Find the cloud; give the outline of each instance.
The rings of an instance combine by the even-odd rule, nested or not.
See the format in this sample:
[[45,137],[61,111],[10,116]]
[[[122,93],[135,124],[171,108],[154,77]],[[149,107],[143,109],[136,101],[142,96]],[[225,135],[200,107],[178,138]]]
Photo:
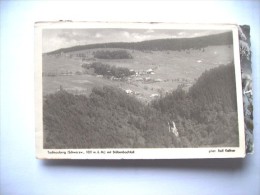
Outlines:
[[149,29],[144,33],[154,33],[154,30],[153,29]]
[[202,33],[197,33],[197,32],[193,34],[194,37],[202,35],[200,34]]
[[128,38],[130,37],[130,33],[126,31],[124,31],[122,32],[123,36],[124,36]]
[[137,41],[141,41],[151,39],[152,37],[153,36],[139,33],[133,33],[131,34],[132,40],[132,41],[136,42]]
[[99,33],[96,33],[95,37],[97,38],[101,38],[103,36]]

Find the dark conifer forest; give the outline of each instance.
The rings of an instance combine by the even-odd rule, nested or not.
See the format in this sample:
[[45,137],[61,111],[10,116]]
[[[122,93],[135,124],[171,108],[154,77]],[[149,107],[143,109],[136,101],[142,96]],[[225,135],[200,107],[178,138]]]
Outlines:
[[[68,148],[182,148],[193,147],[238,146],[238,124],[237,117],[235,79],[233,64],[218,67],[204,72],[187,92],[180,87],[164,96],[154,100],[148,104],[144,104],[132,96],[119,89],[108,86],[98,88],[94,88],[89,96],[71,94],[61,88],[58,92],[45,96],[43,106],[44,142],[44,148],[51,148],[55,149]],[[175,136],[168,128],[168,121],[174,121],[179,132],[179,136]]]

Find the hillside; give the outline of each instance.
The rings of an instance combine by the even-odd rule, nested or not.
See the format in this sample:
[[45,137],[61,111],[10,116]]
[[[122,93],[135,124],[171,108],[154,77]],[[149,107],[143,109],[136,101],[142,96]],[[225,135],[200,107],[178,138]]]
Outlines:
[[[50,94],[58,90],[61,84],[65,90],[73,91],[77,94],[88,92],[86,93],[89,94],[94,86],[100,86],[109,85],[126,90],[131,90],[137,94],[136,97],[145,102],[149,102],[154,98],[150,97],[154,94],[164,94],[177,88],[178,85],[183,85],[186,91],[205,70],[219,66],[221,64],[227,64],[233,60],[233,55],[232,48],[227,45],[220,46],[210,46],[200,50],[196,49],[192,49],[187,51],[153,51],[125,50],[132,55],[132,59],[97,59],[93,57],[93,53],[100,51],[113,51],[117,49],[95,49],[85,50],[78,52],[72,52],[65,55],[54,56],[50,55],[49,56],[43,55],[43,94]],[[101,63],[108,65],[111,67],[126,68],[140,74],[133,77],[126,77],[125,81],[119,80],[113,80],[105,78],[105,74],[96,70],[96,75],[86,71],[85,66],[90,66]],[[152,69],[150,74],[145,71]],[[84,57],[76,57],[79,55],[84,55]],[[101,75],[104,77],[97,77]]]
[[44,123],[44,147],[47,148],[129,148],[164,147],[180,147],[180,143],[168,131],[166,120],[154,109],[144,105],[132,97],[128,95],[121,90],[110,87],[105,87],[101,88],[94,88],[91,94],[88,98],[82,95],[75,95],[68,93],[62,89],[55,94],[47,96],[43,107],[44,113],[43,117]]
[[104,43],[84,45],[65,48],[46,53],[47,55],[66,53],[84,50],[100,48],[116,48],[136,50],[148,50],[153,51],[170,50],[177,51],[189,49],[198,49],[214,45],[229,45],[233,44],[232,34],[231,30],[230,32],[228,32],[217,34],[199,37],[189,38],[182,38],[166,39],[162,39],[150,40],[139,42],[120,42]]
[[[54,94],[46,95],[43,106],[44,134],[44,148],[142,148],[187,147],[238,146],[238,137],[235,90],[234,89],[234,76],[231,75],[234,69],[232,64],[227,66],[221,66],[208,71],[202,74],[194,85],[187,92],[179,88],[164,97],[154,100],[151,104],[147,105],[140,102],[133,96],[127,94],[122,90],[107,86],[99,88],[94,88],[89,96],[71,94],[62,89]],[[175,121],[177,127],[180,135],[177,137],[168,130],[168,121]],[[208,93],[209,89],[213,93]]]
[[[220,66],[204,72],[198,79],[196,83],[186,92],[181,89],[176,90],[162,98],[153,101],[152,106],[175,120],[181,135],[187,135],[188,131],[190,135],[206,138],[201,144],[205,145],[227,143],[231,144],[233,146],[238,145],[237,140],[238,136],[237,121],[237,114],[235,80],[234,67],[233,63],[226,66]],[[201,138],[194,140],[191,136],[190,141],[195,145],[200,144],[196,141],[201,140]]]

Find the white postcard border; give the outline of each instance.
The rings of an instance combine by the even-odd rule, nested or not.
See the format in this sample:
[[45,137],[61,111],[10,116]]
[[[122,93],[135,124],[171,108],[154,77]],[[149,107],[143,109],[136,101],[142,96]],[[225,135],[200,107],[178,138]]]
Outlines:
[[[92,22],[74,22],[68,21],[66,22],[39,22],[35,24],[35,118],[36,132],[35,136],[36,146],[36,157],[39,159],[177,159],[200,158],[241,158],[245,157],[245,139],[244,124],[243,103],[241,79],[240,54],[239,50],[238,29],[237,25],[231,24],[186,24],[164,23],[138,23]],[[132,148],[86,149],[43,149],[43,115],[42,104],[43,106],[42,91],[42,29],[70,29],[72,28],[113,28],[158,29],[179,29],[222,30],[232,30],[233,34],[234,59],[236,79],[237,103],[238,122],[239,130],[239,147],[224,147],[202,148],[149,148],[145,149],[136,148]]]

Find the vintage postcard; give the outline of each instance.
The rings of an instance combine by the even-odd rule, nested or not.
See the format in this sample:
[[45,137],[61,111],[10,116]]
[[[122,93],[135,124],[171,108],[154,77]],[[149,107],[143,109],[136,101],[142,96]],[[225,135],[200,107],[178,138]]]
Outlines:
[[[250,51],[246,42],[247,38],[240,26],[228,24],[184,24],[162,23],[122,23],[100,22],[68,22],[39,22],[35,24],[35,65],[36,135],[36,156],[40,159],[175,159],[198,158],[243,158],[253,145],[246,147],[245,129],[251,128],[250,123],[245,123],[245,113],[249,121],[252,117],[252,108],[252,103]],[[248,64],[249,60],[250,69],[243,70],[241,63]],[[249,136],[247,143],[253,140]],[[241,40],[246,43],[241,45]]]

